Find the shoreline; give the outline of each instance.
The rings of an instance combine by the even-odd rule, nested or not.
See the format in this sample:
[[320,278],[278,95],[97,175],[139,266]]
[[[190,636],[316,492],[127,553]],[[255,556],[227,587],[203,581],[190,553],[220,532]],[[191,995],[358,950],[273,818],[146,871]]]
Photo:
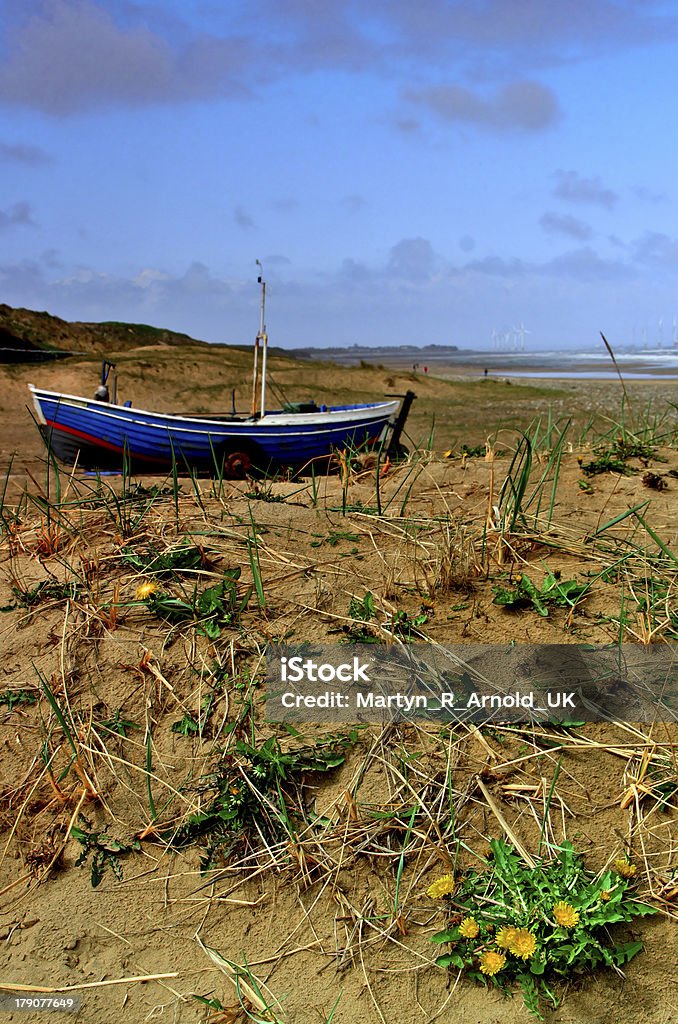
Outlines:
[[[472,379],[479,380],[511,381],[529,384],[547,383],[552,384],[582,383],[615,384],[620,385],[620,376],[614,368],[594,368],[546,369],[527,365],[519,367],[505,368],[496,366],[488,366],[486,375],[484,369],[477,366],[454,366],[443,365],[429,367],[427,375],[447,380],[467,381]],[[678,381],[678,369],[674,371],[667,369],[650,372],[625,370],[621,368],[621,378],[625,383],[632,382],[643,384],[660,384],[671,381]]]
[[645,381],[678,379],[678,351],[659,355],[651,353],[622,353],[616,355],[618,370],[606,354],[578,352],[510,353],[486,352],[424,352],[417,354],[383,350],[365,350],[355,354],[348,350],[343,353],[329,352],[324,357],[322,350],[315,350],[311,358],[313,362],[332,364],[339,366],[377,369],[409,370],[420,375],[436,376],[446,379],[466,379],[470,377],[519,378],[539,380],[580,380],[619,381],[619,371],[623,379]]

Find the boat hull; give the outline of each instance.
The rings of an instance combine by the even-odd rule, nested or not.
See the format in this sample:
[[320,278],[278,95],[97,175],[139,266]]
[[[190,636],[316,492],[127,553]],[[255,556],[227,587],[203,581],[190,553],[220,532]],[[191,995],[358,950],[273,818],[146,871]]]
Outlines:
[[164,471],[176,465],[178,469],[239,476],[253,468],[264,470],[283,465],[298,468],[314,460],[329,457],[334,450],[375,445],[397,413],[399,403],[393,401],[336,407],[301,413],[273,412],[261,418],[179,416],[152,412],[44,390],[29,385],[42,434],[53,454],[65,464],[77,464],[86,469],[118,470],[125,464],[136,471]]

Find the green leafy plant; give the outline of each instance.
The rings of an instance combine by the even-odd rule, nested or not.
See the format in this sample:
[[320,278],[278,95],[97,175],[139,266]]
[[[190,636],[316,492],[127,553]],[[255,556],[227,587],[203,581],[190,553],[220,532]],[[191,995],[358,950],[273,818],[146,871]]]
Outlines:
[[341,628],[345,636],[341,642],[348,643],[377,643],[381,642],[379,637],[369,628],[369,624],[377,617],[373,593],[368,591],[362,599],[353,596],[349,603],[348,616],[352,621]]
[[196,735],[200,729],[200,723],[190,715],[186,714],[183,718],[172,723],[171,730],[173,732],[186,737]]
[[519,575],[513,585],[496,585],[492,588],[495,596],[492,603],[511,608],[532,607],[543,617],[548,617],[548,604],[564,607],[573,607],[588,588],[588,584],[578,584],[576,580],[561,581],[559,573],[548,572],[541,587],[536,586],[527,574]]
[[659,807],[667,813],[671,811],[678,792],[678,777],[671,765],[662,765],[650,764],[647,773],[647,787],[650,795],[656,799]]
[[111,868],[118,879],[122,880],[122,867],[119,860],[119,855],[141,850],[140,842],[135,839],[128,843],[111,838],[106,831],[97,832],[90,821],[82,814],[81,819],[86,826],[86,830],[74,825],[71,828],[70,835],[82,844],[83,848],[76,862],[76,866],[83,864],[91,857],[91,869],[90,876],[92,887],[96,888],[102,880],[107,866]]
[[128,730],[133,729],[139,730],[142,727],[136,723],[121,716],[121,708],[117,708],[113,717],[99,723],[100,727],[108,730],[126,739]]
[[412,643],[415,639],[421,639],[420,629],[428,622],[432,610],[424,608],[418,614],[411,616],[403,609],[396,610],[390,617],[386,624],[386,628],[390,630],[393,634],[408,643]]
[[627,459],[636,458],[646,464],[652,458],[657,458],[656,447],[652,444],[633,435],[623,436],[619,434],[611,441],[596,445],[593,450],[595,458],[586,463],[582,463],[582,471],[588,476],[609,472],[614,472],[624,475],[629,475],[637,471],[627,465]]
[[198,629],[211,639],[219,638],[223,627],[236,625],[251,596],[253,588],[249,587],[241,596],[238,591],[238,583],[241,573],[240,566],[225,570],[223,578],[220,582],[194,595],[193,599],[189,600],[153,590],[143,599],[151,611],[170,622],[195,621]]
[[171,727],[171,731],[187,737],[189,736],[202,735],[207,725],[213,709],[215,701],[215,695],[210,693],[202,700],[197,718],[187,714],[181,719],[173,723]]
[[527,866],[512,846],[500,839],[490,842],[492,864],[486,871],[472,871],[456,885],[449,875],[433,883],[428,892],[432,898],[443,898],[448,908],[448,927],[431,937],[434,943],[450,945],[450,950],[437,958],[439,967],[455,967],[477,982],[493,984],[509,994],[519,985],[527,1009],[541,1019],[541,1001],[559,1005],[552,986],[558,980],[580,976],[601,967],[620,968],[643,949],[641,941],[615,941],[609,932],[611,927],[657,911],[634,898],[631,890],[635,868],[625,861],[616,861],[616,871],[607,870],[598,877],[587,871],[569,841],[562,844],[555,860]]
[[633,471],[622,458],[609,451],[605,451],[598,455],[593,459],[581,465],[582,472],[587,476],[591,476],[609,472],[613,472],[622,475],[630,475]]
[[24,590],[17,586],[11,587],[16,599],[16,604],[21,607],[30,608],[48,600],[59,601],[75,599],[80,588],[76,582],[61,583],[54,580],[43,580],[33,587]]
[[37,700],[35,693],[22,689],[17,690],[7,690],[0,695],[0,704],[5,706],[10,713],[16,706],[36,704]]
[[284,750],[274,735],[258,746],[243,740],[236,741],[233,753],[224,757],[212,779],[213,797],[204,810],[192,815],[176,834],[173,841],[175,846],[185,846],[201,838],[206,838],[206,847],[202,861],[205,869],[211,867],[217,854],[227,855],[236,845],[252,836],[259,836],[270,842],[293,836],[297,812],[302,798],[299,789],[304,774],[310,772],[325,772],[344,763],[347,749],[357,741],[358,731],[353,729],[348,735],[329,735],[315,743]]
[[460,444],[459,453],[461,457],[466,456],[466,458],[481,458],[486,456],[487,447],[485,443],[478,445],[468,445],[465,443]]
[[376,612],[373,594],[368,591],[362,599],[353,596],[350,601],[348,612],[349,617],[356,621],[368,622],[375,618]]
[[355,543],[361,540],[360,535],[346,531],[340,531],[330,530],[326,536],[318,534],[316,536],[322,538],[310,542],[310,546],[316,548],[326,544],[332,547],[336,547],[342,540]]
[[199,546],[183,543],[177,547],[164,551],[160,551],[152,544],[140,550],[125,548],[121,555],[122,561],[127,564],[142,572],[159,576],[171,575],[179,571],[199,568],[204,565],[204,552]]
[[287,495],[283,494],[277,494],[273,492],[274,479],[269,477],[262,483],[256,480],[252,480],[252,486],[244,495],[247,499],[263,501],[270,503],[285,503]]

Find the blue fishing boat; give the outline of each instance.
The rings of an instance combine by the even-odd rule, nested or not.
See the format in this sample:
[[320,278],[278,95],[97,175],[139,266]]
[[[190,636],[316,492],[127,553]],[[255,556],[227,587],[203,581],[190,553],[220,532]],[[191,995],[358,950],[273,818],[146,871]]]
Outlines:
[[62,462],[88,469],[121,469],[124,464],[138,472],[164,472],[172,467],[238,479],[252,472],[265,472],[283,466],[299,470],[342,449],[357,449],[379,445],[392,456],[401,452],[400,437],[414,394],[410,392],[376,402],[328,407],[314,403],[290,403],[277,410],[266,410],[267,336],[264,320],[265,284],[261,278],[261,323],[255,342],[251,409],[247,415],[229,414],[206,415],[158,413],[117,403],[117,385],[110,396],[107,380],[114,365],[104,360],[101,382],[93,399],[45,390],[29,384],[40,429],[51,452]]

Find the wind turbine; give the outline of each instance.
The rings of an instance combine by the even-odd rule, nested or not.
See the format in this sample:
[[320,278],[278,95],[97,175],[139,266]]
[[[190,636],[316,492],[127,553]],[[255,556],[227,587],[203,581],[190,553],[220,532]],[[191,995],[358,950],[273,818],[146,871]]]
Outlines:
[[524,353],[525,349],[525,336],[531,334],[531,332],[525,328],[523,320],[521,320],[520,326],[514,329],[514,333],[519,337],[520,342],[520,346],[519,350]]

